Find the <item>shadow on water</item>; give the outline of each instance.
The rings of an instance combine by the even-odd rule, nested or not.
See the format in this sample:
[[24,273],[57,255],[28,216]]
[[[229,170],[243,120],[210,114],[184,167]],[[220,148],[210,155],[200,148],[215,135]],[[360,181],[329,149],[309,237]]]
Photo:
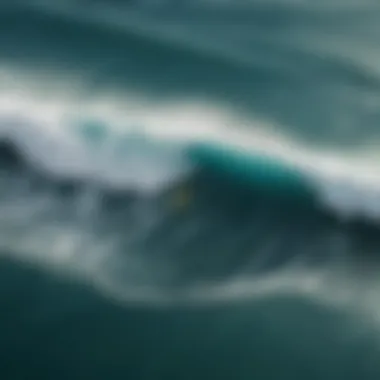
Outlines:
[[379,379],[380,368],[375,359],[377,355],[375,342],[369,331],[356,334],[350,328],[349,319],[337,312],[308,301],[289,297],[266,299],[261,301],[237,303],[225,307],[152,309],[127,305],[123,307],[100,296],[88,288],[3,259],[0,264],[0,328],[1,332],[0,349],[0,371],[3,379],[127,379],[278,379],[282,378],[305,379]]

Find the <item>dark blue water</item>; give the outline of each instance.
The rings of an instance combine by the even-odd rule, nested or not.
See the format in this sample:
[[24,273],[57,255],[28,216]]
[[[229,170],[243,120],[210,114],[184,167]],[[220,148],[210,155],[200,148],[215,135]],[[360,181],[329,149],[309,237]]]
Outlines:
[[340,312],[324,310],[318,305],[292,297],[272,297],[254,302],[247,301],[234,303],[228,306],[202,309],[185,308],[166,310],[160,310],[133,306],[123,307],[101,297],[91,289],[44,274],[3,261],[1,267],[2,288],[1,299],[5,310],[2,314],[1,370],[4,377],[10,379],[39,378],[78,379],[88,376],[95,379],[132,377],[144,379],[211,378],[229,378],[249,379],[253,377],[276,379],[282,376],[334,379],[339,378],[357,379],[361,378],[374,379],[379,375],[376,356],[377,348],[372,335],[367,331],[356,335],[352,330],[352,321]]

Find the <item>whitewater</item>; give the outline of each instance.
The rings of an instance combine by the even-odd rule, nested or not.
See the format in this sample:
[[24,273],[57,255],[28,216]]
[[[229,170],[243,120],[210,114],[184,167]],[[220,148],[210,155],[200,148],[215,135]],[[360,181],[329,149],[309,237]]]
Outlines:
[[[123,239],[142,242],[165,222],[165,214],[174,212],[160,203],[163,196],[176,199],[176,192],[187,186],[198,167],[197,162],[192,162],[187,154],[188,147],[207,142],[236,149],[245,155],[258,154],[268,160],[274,159],[284,166],[298,171],[315,192],[315,197],[312,201],[321,212],[336,216],[338,222],[358,218],[376,225],[378,216],[378,175],[369,158],[365,160],[356,152],[330,152],[306,147],[279,135],[275,126],[263,121],[245,119],[216,105],[189,101],[169,104],[150,104],[149,100],[133,97],[78,100],[78,88],[67,93],[47,90],[28,74],[2,69],[4,81],[9,86],[0,98],[1,141],[6,144],[5,151],[16,155],[32,174],[27,176],[11,173],[4,167],[2,212],[3,234],[2,247],[22,259],[90,277],[110,292],[139,301],[162,302],[201,301],[205,298],[226,300],[255,294],[263,296],[266,291],[317,291],[323,295],[327,277],[333,281],[337,270],[335,266],[317,270],[308,268],[307,254],[299,255],[275,271],[275,275],[249,280],[245,274],[219,284],[210,278],[202,279],[202,286],[195,277],[177,296],[175,288],[166,288],[176,270],[184,264],[170,257],[160,257],[162,269],[155,267],[151,268],[150,258],[139,257],[140,252],[120,252],[120,239],[109,233],[102,237],[97,236],[108,220],[106,212],[102,211],[101,197],[111,192],[134,198],[134,226],[124,233]],[[35,191],[33,185],[34,171],[50,182],[81,184],[79,192],[63,206],[61,198],[49,188]],[[181,233],[173,232],[173,240],[182,245],[201,235],[201,220],[190,215]],[[260,270],[281,245],[281,237],[262,245],[251,269],[254,272]],[[244,240],[256,230],[248,226],[236,236],[231,233],[230,249],[233,256],[234,240]],[[325,244],[339,244],[340,238],[332,231]],[[30,217],[34,222],[34,227],[19,235]],[[74,208],[69,214],[69,225],[61,207]],[[164,284],[164,290],[154,289],[158,284]],[[124,213],[131,213],[127,206]]]

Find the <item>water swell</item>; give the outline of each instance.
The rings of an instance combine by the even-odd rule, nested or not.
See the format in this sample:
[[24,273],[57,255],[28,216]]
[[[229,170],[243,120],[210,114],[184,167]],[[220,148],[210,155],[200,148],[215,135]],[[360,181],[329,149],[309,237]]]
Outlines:
[[226,1],[218,9],[201,1],[158,1],[151,8],[146,1],[104,1],[19,1],[5,10],[6,0],[0,4],[0,256],[2,342],[0,372],[6,377],[82,378],[85,371],[89,378],[269,378],[378,379],[379,370],[379,267],[380,171],[378,167],[378,42],[378,4],[356,0],[313,3],[293,0],[245,1],[247,7]]
[[[376,225],[362,222],[342,224],[314,202],[305,207],[301,202],[285,202],[274,192],[268,194],[257,192],[254,186],[241,186],[230,178],[206,167],[193,167],[184,161],[189,135],[171,135],[167,130],[162,136],[152,127],[149,144],[145,146],[147,136],[134,130],[124,133],[123,158],[116,154],[115,143],[121,141],[121,135],[107,123],[64,118],[64,128],[53,129],[51,124],[2,116],[1,175],[2,188],[0,201],[1,247],[15,258],[86,278],[99,288],[115,297],[144,302],[207,302],[265,293],[300,289],[322,293],[325,285],[340,272],[350,268],[360,275],[363,265],[350,265],[365,260],[370,264],[379,244]],[[107,172],[116,168],[119,172],[115,178]],[[316,282],[311,289],[306,284],[312,277]],[[175,141],[180,149],[171,150]],[[132,154],[137,145],[139,155]],[[153,166],[162,168],[151,172]],[[98,170],[103,159],[103,170]]]
[[[88,115],[72,115],[71,105],[52,108],[48,105],[28,104],[27,97],[22,101],[7,91],[1,103],[2,110],[0,136],[3,143],[2,156],[14,157],[15,161],[23,159],[36,168],[51,176],[90,182],[104,187],[138,191],[147,193],[161,190],[187,179],[196,168],[215,176],[218,172],[238,185],[239,179],[251,177],[253,184],[247,186],[251,192],[256,191],[261,183],[268,183],[263,187],[276,198],[285,193],[292,193],[298,201],[309,192],[309,202],[326,207],[329,212],[345,218],[360,218],[377,221],[379,217],[379,190],[378,171],[372,158],[361,157],[355,152],[335,152],[304,147],[285,137],[268,132],[268,124],[257,121],[255,128],[241,128],[247,121],[212,107],[186,104],[163,107],[142,108],[134,107],[134,112],[127,111],[110,119]],[[101,103],[94,102],[95,109],[101,109]],[[116,112],[110,107],[108,115]]]
[[[305,140],[342,147],[368,144],[372,138],[378,139],[378,53],[377,8],[367,7],[359,17],[356,11],[325,9],[322,13],[302,8],[293,14],[294,19],[290,23],[274,25],[259,22],[239,24],[237,19],[222,33],[219,23],[226,18],[219,16],[209,24],[212,13],[199,24],[203,10],[197,10],[194,22],[184,23],[185,16],[174,12],[168,23],[163,15],[107,11],[103,8],[77,13],[75,6],[51,6],[44,5],[33,10],[3,13],[2,58],[18,65],[26,61],[38,71],[42,63],[45,71],[58,70],[76,74],[76,80],[87,83],[82,93],[87,96],[110,90],[129,88],[137,93],[149,94],[156,100],[184,98],[217,99],[247,113],[273,119],[288,133]],[[276,7],[266,12],[253,9],[251,13],[255,20],[276,18]],[[350,27],[355,16],[355,28]],[[27,42],[21,30],[28,34]],[[162,29],[167,30],[161,39]],[[173,44],[172,38],[180,40]],[[69,46],[66,39],[72,40]]]
[[[370,264],[380,244],[377,235],[379,214],[379,172],[374,158],[359,154],[352,146],[345,150],[332,138],[337,118],[343,110],[358,119],[368,115],[367,95],[376,94],[378,86],[376,65],[366,66],[366,55],[348,65],[343,62],[341,52],[318,57],[323,50],[316,40],[308,50],[301,38],[292,40],[304,28],[311,39],[323,24],[321,14],[301,11],[294,20],[270,31],[262,22],[254,26],[254,37],[245,39],[237,51],[225,47],[208,52],[193,39],[171,42],[174,28],[166,36],[151,31],[161,29],[162,24],[139,23],[141,29],[135,29],[134,24],[118,25],[113,17],[90,18],[95,14],[71,14],[69,9],[59,7],[42,11],[13,11],[3,15],[1,40],[4,65],[0,74],[4,85],[0,100],[1,177],[2,191],[0,200],[1,230],[1,249],[14,257],[84,278],[116,298],[165,302],[225,300],[282,291],[312,293],[317,296],[330,297],[326,288],[344,271],[360,276],[365,256]],[[220,168],[218,160],[211,165],[191,157],[191,148],[204,143],[237,151],[247,158],[255,156],[262,173],[271,159],[282,167],[297,171],[313,193],[306,205],[296,196],[289,202],[284,202],[282,185],[263,192],[251,184],[242,184]],[[294,138],[297,125],[319,136],[325,130],[333,149],[317,147]],[[255,178],[257,171],[247,168],[243,172]],[[338,30],[348,14],[339,15]],[[334,29],[334,17],[329,17],[328,28]],[[345,95],[354,85],[360,90]],[[182,18],[173,10],[172,20]],[[238,34],[229,36],[232,46]],[[28,71],[22,66],[21,61],[28,62]],[[202,30],[207,32],[207,23],[203,23]],[[216,14],[213,25],[220,23]],[[256,19],[265,12],[259,9]]]

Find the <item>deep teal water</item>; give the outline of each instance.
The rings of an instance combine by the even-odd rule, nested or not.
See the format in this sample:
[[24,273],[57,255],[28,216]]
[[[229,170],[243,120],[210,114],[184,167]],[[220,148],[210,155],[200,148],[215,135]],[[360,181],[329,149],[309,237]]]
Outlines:
[[[332,209],[324,208],[315,196],[302,203],[286,177],[272,176],[274,170],[260,169],[260,178],[230,158],[220,163],[219,156],[204,156],[202,165],[176,182],[183,156],[129,143],[122,126],[116,133],[114,119],[138,132],[157,123],[159,132],[184,131],[187,135],[217,126],[219,138],[230,143],[229,131],[242,127],[254,137],[259,129],[277,138],[279,133],[296,142],[300,151],[327,147],[338,155],[360,149],[359,159],[371,153],[370,163],[376,163],[379,116],[379,75],[378,66],[380,6],[376,2],[313,4],[305,2],[255,2],[243,9],[235,3],[222,8],[214,4],[163,4],[155,6],[139,2],[22,1],[0,7],[0,326],[0,379],[261,379],[324,379],[367,380],[380,378],[378,325],[378,257],[380,245],[378,223],[365,217],[377,208],[378,198],[363,184],[364,192],[349,194],[350,184],[370,165],[349,170],[349,181],[336,190],[345,210],[358,205],[365,211],[355,219],[343,219]],[[67,120],[56,127],[53,111],[58,109],[83,120],[98,112],[108,114],[88,136]],[[168,185],[147,194],[143,192],[154,179],[164,178]],[[121,186],[112,185],[108,174],[123,180]],[[264,189],[256,185],[264,179]]]

